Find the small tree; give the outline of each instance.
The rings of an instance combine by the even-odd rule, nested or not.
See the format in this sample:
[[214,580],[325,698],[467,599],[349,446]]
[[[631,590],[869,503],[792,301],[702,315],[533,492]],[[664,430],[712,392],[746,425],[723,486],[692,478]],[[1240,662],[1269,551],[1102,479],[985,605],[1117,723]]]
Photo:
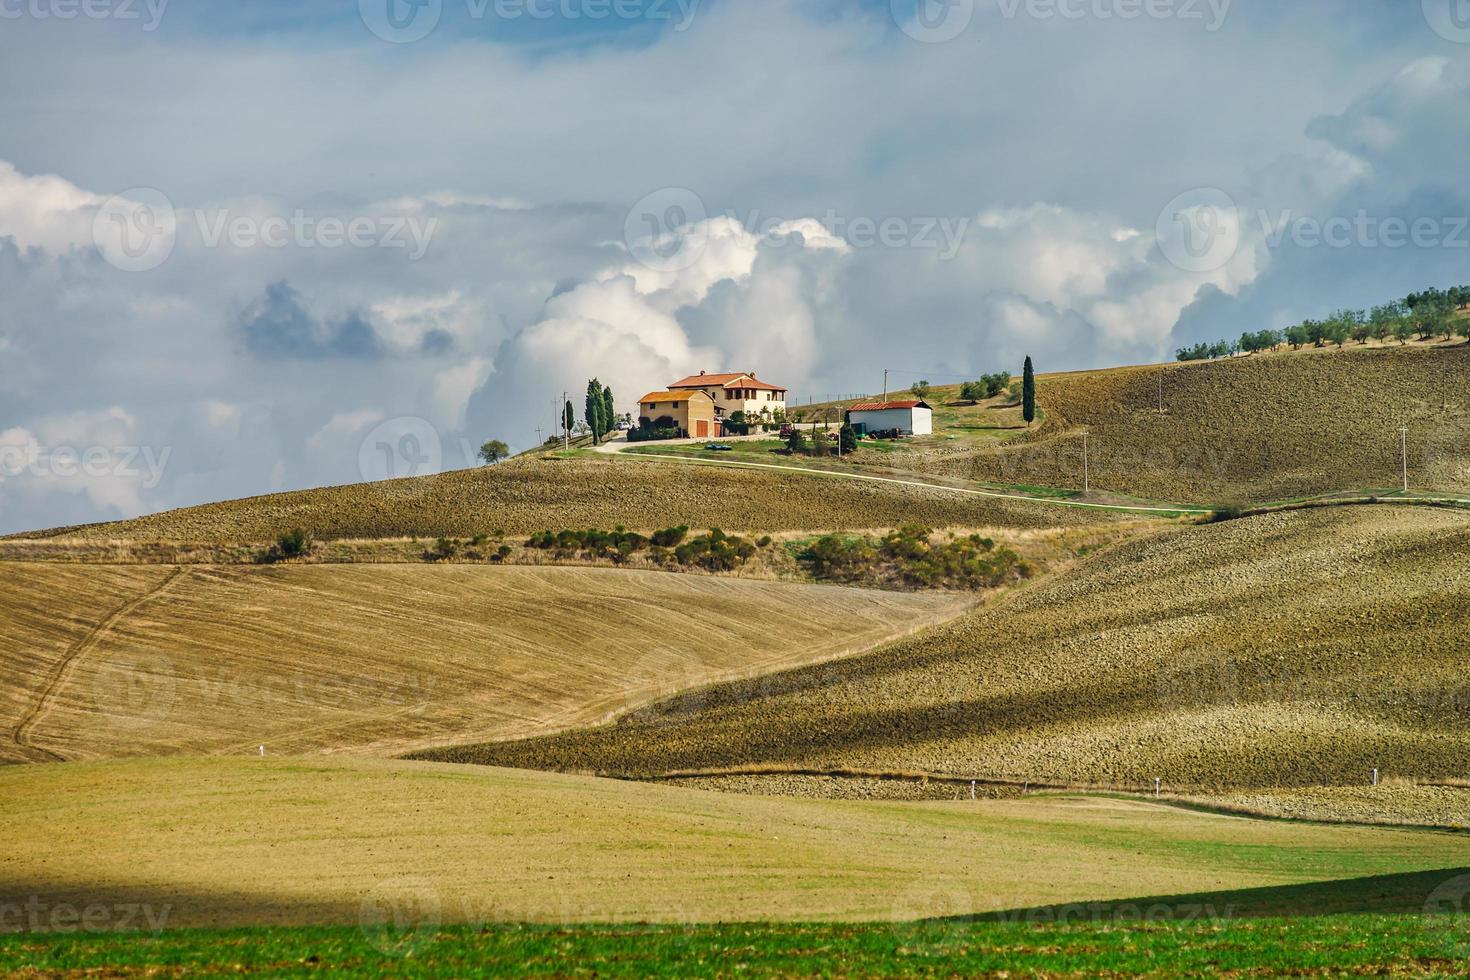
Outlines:
[[857,448],[857,436],[855,430],[851,424],[845,422],[839,431],[839,443],[840,449],[843,454],[848,454],[854,452]]
[[1029,355],[1024,360],[1023,374],[1022,403],[1023,417],[1029,428],[1035,420],[1036,413],[1034,369],[1032,359]]
[[969,382],[965,382],[961,385],[960,394],[961,400],[974,403],[979,401],[986,397],[986,387],[983,381],[973,381]]
[[617,415],[613,396],[610,387],[604,387],[602,391],[604,407],[603,424],[605,433],[613,430],[617,423]]
[[793,454],[804,453],[807,451],[807,440],[804,431],[798,427],[793,427],[791,432],[786,441],[786,446],[789,452]]
[[921,400],[926,400],[931,390],[931,386],[927,380],[920,380],[911,386],[911,391],[914,396]]
[[493,465],[508,457],[510,452],[507,444],[500,440],[488,440],[480,448],[478,454],[479,459],[486,464]]
[[576,423],[573,406],[571,400],[566,400],[564,408],[563,419],[564,433],[569,437]]

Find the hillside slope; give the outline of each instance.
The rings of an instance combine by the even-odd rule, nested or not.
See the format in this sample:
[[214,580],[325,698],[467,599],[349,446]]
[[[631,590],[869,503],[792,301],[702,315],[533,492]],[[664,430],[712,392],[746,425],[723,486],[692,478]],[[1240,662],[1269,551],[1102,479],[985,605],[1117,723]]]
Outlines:
[[869,656],[720,688],[653,706],[617,725],[555,737],[430,753],[441,760],[646,776],[682,770],[777,767],[911,771],[1053,780],[1146,783],[1161,777],[1168,788],[1276,786],[1365,782],[1375,766],[1387,775],[1438,777],[1470,774],[1470,653],[1464,641],[1470,633],[1470,514],[1420,508],[1364,506],[1272,515],[1179,530],[1118,546],[1029,591]]
[[[1345,489],[1398,487],[1401,480],[1400,426],[1408,426],[1410,486],[1470,495],[1470,344],[1446,349],[1349,349],[1260,355],[1214,362],[1056,375],[1040,379],[1037,397],[1047,419],[1036,439],[995,448],[940,453],[919,463],[933,473],[1001,482],[1074,487],[1081,484],[1082,431],[1088,431],[1091,487],[1176,502],[1265,501]],[[1164,412],[1157,410],[1162,375]]]
[[[1311,913],[1346,894],[1392,907],[1404,898],[1374,876],[1470,866],[1470,835],[1264,822],[1114,800],[1062,799],[911,804],[762,799],[569,776],[371,760],[185,759],[16,767],[0,770],[0,816],[9,836],[0,867],[0,908],[103,908],[143,904],[169,927],[319,923],[371,926],[390,910],[405,916],[391,942],[421,922],[697,922],[906,920],[1040,905],[1325,882]],[[1216,898],[1219,913],[1252,910],[1246,895]],[[396,975],[414,972],[411,958],[388,967]],[[1446,870],[1428,888],[1457,874]]]
[[420,478],[301,491],[209,504],[136,519],[60,530],[68,538],[106,540],[269,541],[293,526],[305,527],[321,538],[470,536],[502,529],[516,535],[548,529],[625,526],[645,531],[677,524],[756,532],[894,527],[911,520],[938,526],[1054,527],[1085,524],[1119,518],[1105,512],[1077,510],[1024,501],[976,497],[929,488],[816,478],[764,470],[734,470],[597,456],[564,459],[528,456],[496,466]]
[[690,687],[844,655],[962,611],[967,598],[602,569],[400,565],[120,567],[3,562],[0,570],[0,672],[13,680],[0,690],[0,762],[190,753],[253,753],[262,742],[271,754],[329,751],[387,754],[453,741],[524,735],[595,723],[617,712]]

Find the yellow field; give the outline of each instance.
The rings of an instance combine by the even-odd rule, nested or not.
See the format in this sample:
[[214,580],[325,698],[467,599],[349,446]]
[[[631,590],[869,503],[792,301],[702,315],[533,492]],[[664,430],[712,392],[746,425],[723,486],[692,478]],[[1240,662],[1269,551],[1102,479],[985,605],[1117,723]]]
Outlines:
[[[515,743],[435,752],[440,760],[649,776],[691,770],[851,769],[872,772],[924,772],[1065,782],[1164,783],[1164,789],[1366,784],[1374,767],[1391,777],[1470,776],[1470,701],[1466,641],[1470,633],[1470,514],[1424,508],[1360,506],[1272,515],[1176,530],[1118,545],[1064,574],[956,621],[872,655],[715,690],[654,706],[616,726]],[[767,791],[785,790],[777,776]]]
[[122,567],[0,562],[0,668],[9,680],[0,694],[0,762],[190,753],[298,753],[337,751],[385,755],[454,741],[521,736],[599,721],[660,696],[700,685],[845,655],[959,613],[972,599],[950,595],[921,595],[657,573],[582,568],[392,565]]
[[366,922],[369,913],[395,908],[440,921],[601,921],[904,920],[1035,906],[1318,882],[1470,865],[1470,837],[1432,832],[1265,822],[1109,799],[1059,798],[928,804],[765,799],[551,774],[371,760],[188,759],[10,767],[0,771],[0,816],[8,837],[0,861],[0,909],[140,907],[169,926]]

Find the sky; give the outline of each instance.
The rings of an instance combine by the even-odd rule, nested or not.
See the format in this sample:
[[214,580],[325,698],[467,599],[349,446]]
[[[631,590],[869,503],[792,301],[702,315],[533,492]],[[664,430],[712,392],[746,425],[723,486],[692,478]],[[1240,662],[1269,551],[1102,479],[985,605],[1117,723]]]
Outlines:
[[1169,360],[1177,347],[1387,301],[1427,286],[1470,282],[1470,0],[440,0],[0,0],[0,533],[133,516],[212,500],[462,468],[491,437],[523,450],[550,432],[564,390],[579,409],[588,377],[609,384],[623,412],[642,394],[696,371],[755,371],[804,400],[926,380],[945,384],[1034,361],[1044,371]]

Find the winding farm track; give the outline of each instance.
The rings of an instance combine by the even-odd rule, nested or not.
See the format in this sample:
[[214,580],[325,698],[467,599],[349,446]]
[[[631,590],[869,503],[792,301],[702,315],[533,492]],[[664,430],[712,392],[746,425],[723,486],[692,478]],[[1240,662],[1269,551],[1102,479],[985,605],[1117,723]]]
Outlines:
[[16,745],[50,761],[65,761],[64,756],[33,743],[30,738],[35,725],[46,712],[54,695],[66,684],[81,658],[121,621],[145,603],[163,594],[186,570],[176,566],[164,580],[156,586],[115,608],[67,650],[41,693],[18,721],[12,731],[12,739]]

